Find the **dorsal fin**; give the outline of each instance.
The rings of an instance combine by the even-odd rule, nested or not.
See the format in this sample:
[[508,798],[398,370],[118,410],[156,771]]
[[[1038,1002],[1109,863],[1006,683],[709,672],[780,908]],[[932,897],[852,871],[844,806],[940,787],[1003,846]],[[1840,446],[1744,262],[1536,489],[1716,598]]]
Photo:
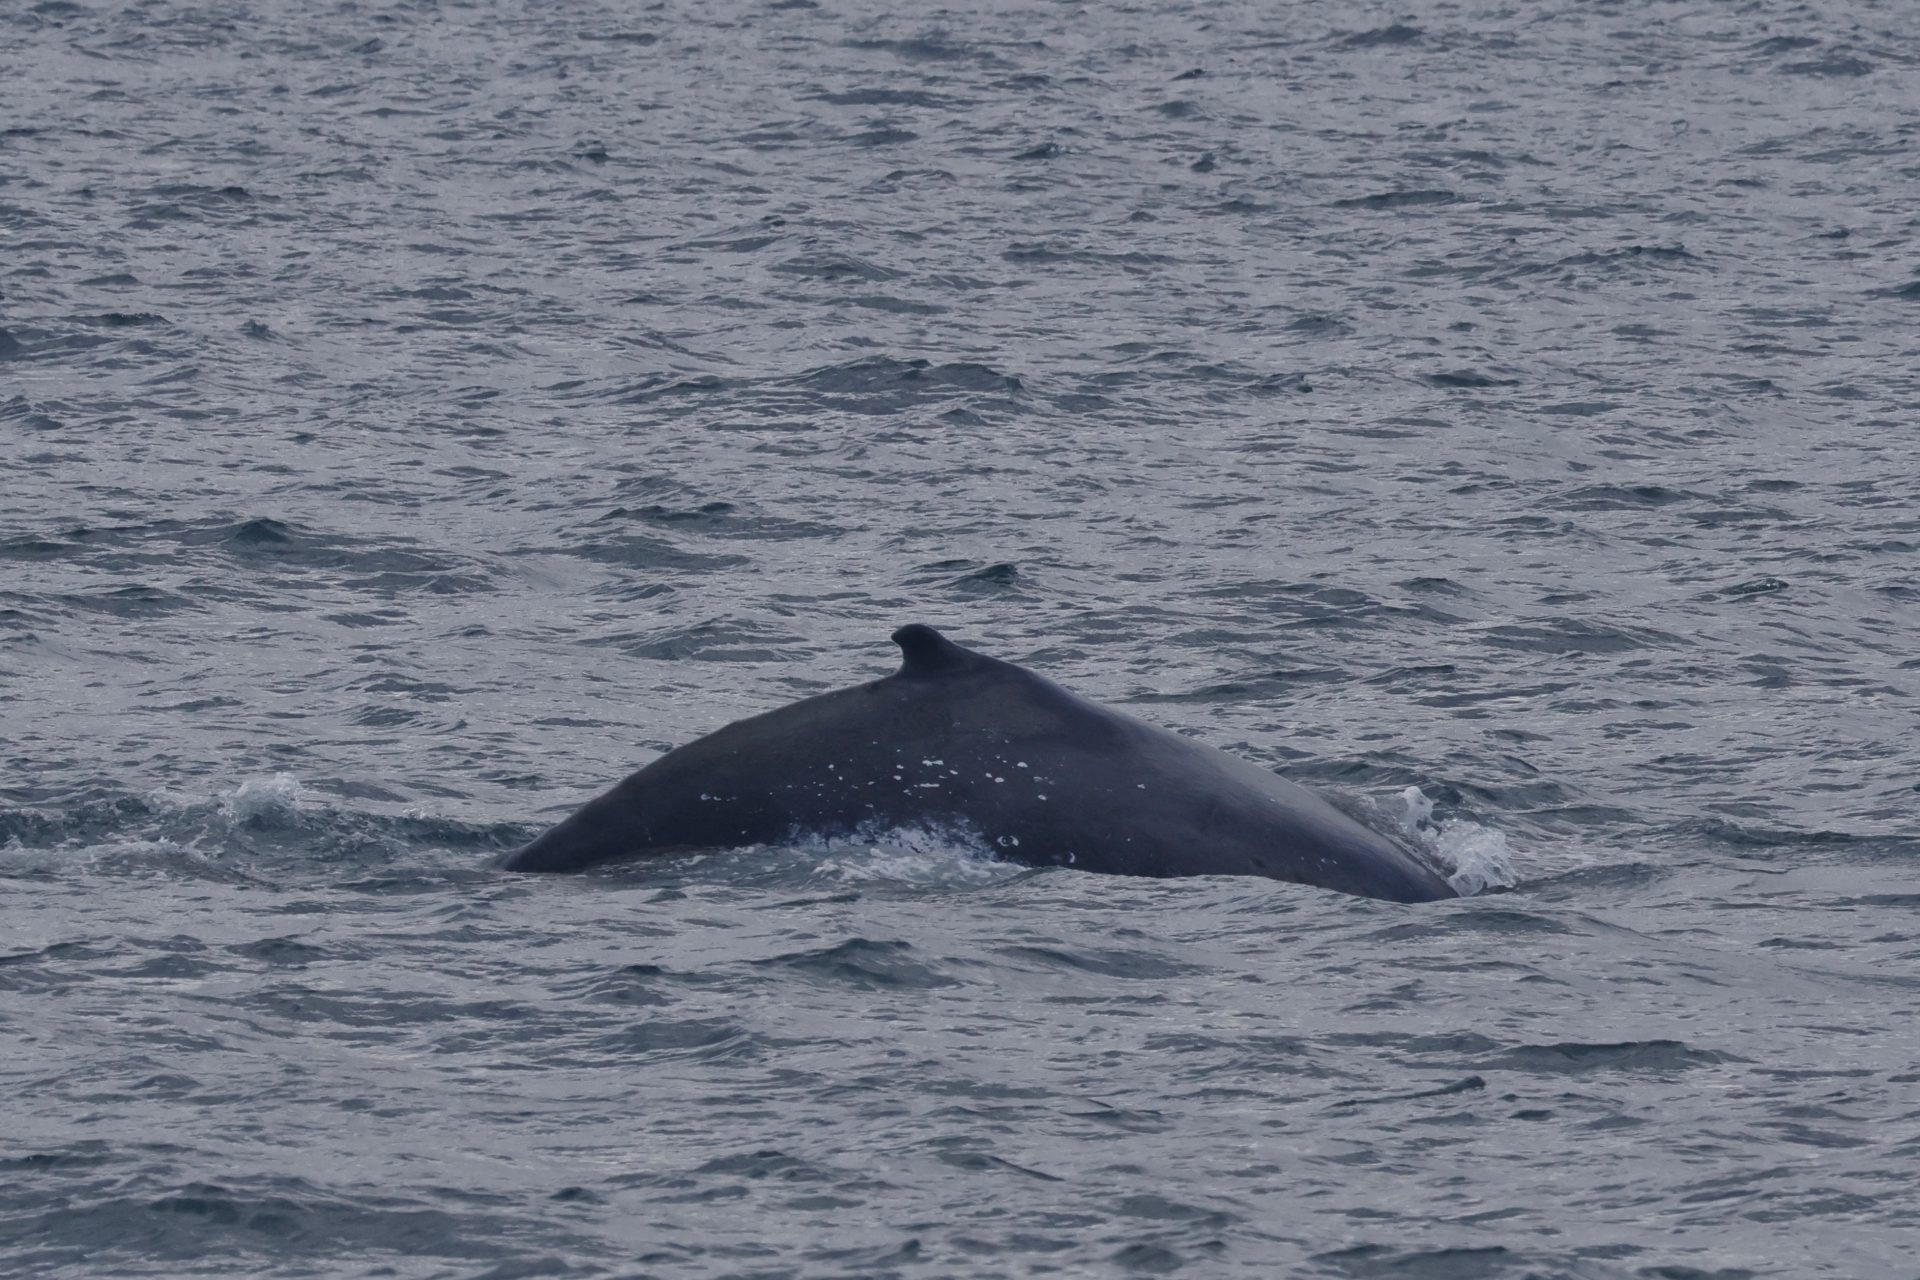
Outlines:
[[902,675],[929,675],[955,669],[966,664],[973,654],[947,639],[932,627],[916,623],[900,627],[890,638],[901,648],[903,655]]

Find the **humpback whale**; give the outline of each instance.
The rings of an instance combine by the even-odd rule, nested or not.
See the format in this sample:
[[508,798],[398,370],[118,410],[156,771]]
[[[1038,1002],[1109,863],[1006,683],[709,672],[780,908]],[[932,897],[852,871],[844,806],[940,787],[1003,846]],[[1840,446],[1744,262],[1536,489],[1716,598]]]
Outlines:
[[904,660],[894,675],[740,720],[659,757],[498,863],[511,871],[560,872],[649,855],[909,830],[962,832],[997,857],[1029,865],[1143,876],[1252,875],[1401,903],[1458,896],[1406,843],[1363,824],[1305,788],[1251,762],[1079,697],[1031,670],[965,649],[926,625],[912,624],[892,633]]

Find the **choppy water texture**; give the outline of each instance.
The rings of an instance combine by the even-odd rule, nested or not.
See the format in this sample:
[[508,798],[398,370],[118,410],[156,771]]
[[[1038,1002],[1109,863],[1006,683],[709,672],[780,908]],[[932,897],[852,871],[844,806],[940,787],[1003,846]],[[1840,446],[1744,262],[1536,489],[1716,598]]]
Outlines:
[[[1449,3],[889,6],[871,3],[208,5],[47,0],[0,10],[0,875],[0,1270],[11,1276],[695,1276],[1912,1277],[1920,1273],[1920,888],[1916,888],[1920,319],[1920,11],[1906,3]],[[1397,817],[1432,800],[1429,843],[1484,870],[1512,858],[1512,891],[1411,908],[1241,879],[1146,882],[999,867],[936,844],[739,852],[570,879],[504,877],[484,863],[656,752],[744,714],[891,669],[887,631],[910,619]]]

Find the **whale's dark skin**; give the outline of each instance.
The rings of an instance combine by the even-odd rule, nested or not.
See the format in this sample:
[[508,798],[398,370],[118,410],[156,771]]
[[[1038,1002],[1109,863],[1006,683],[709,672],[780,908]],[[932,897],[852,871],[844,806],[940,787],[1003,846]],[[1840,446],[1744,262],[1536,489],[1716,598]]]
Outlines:
[[1253,875],[1405,903],[1458,896],[1403,844],[1354,820],[1313,793],[1253,763],[1080,698],[1021,667],[965,650],[924,625],[910,625],[893,634],[905,658],[897,674],[739,721],[659,757],[500,863],[506,870],[568,872],[616,859],[907,828],[975,832],[999,857],[1027,864],[1142,876]]

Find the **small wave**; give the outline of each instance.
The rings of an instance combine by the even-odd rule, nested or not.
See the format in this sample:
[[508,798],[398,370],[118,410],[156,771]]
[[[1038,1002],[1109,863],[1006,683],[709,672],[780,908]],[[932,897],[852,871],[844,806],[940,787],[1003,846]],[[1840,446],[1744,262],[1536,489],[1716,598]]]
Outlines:
[[1721,1051],[1699,1048],[1668,1038],[1612,1043],[1566,1042],[1516,1045],[1487,1064],[1495,1068],[1537,1074],[1566,1075],[1605,1071],[1639,1072],[1667,1076],[1691,1069],[1740,1061],[1736,1056]]
[[[1020,593],[1031,577],[1031,573],[1023,573],[1017,563],[1009,561],[996,562],[983,565],[973,560],[946,560],[916,567],[914,573],[930,586],[937,586],[962,595],[991,597],[995,595]],[[957,571],[957,576],[944,577]]]
[[758,967],[784,971],[818,983],[868,990],[909,989],[924,990],[957,985],[957,980],[941,972],[933,959],[918,957],[912,944],[902,940],[879,940],[856,937],[836,945],[778,955],[749,962]]
[[290,879],[337,879],[341,873],[400,872],[411,882],[427,884],[486,874],[474,858],[523,843],[531,832],[519,824],[469,822],[412,809],[399,815],[335,807],[312,795],[296,775],[279,773],[244,779],[211,794],[164,788],[142,794],[104,793],[56,805],[0,807],[0,875],[90,875],[121,879],[150,877],[286,883]]
[[1449,205],[1458,201],[1460,196],[1449,189],[1415,189],[1411,190],[1396,190],[1346,198],[1334,201],[1335,208],[1377,211],[1392,211],[1423,206]]
[[342,1249],[373,1254],[405,1245],[433,1257],[480,1262],[493,1250],[482,1217],[443,1210],[426,1201],[390,1194],[359,1196],[339,1193],[300,1178],[282,1175],[243,1175],[221,1183],[196,1181],[133,1194],[131,1178],[112,1193],[75,1194],[42,1215],[34,1229],[45,1256],[71,1258],[86,1271],[119,1270],[103,1259],[141,1259],[141,1264],[188,1274],[200,1268],[210,1252],[267,1248],[289,1241],[323,1241]]
[[1186,977],[1201,971],[1194,965],[1133,947],[1099,947],[1053,943],[1042,945],[1036,943],[998,948],[998,956],[1017,967],[1047,971],[1070,971],[1114,978],[1153,980]]
[[862,88],[841,92],[819,92],[807,95],[815,100],[843,106],[900,106],[936,109],[947,108],[953,105],[952,100],[925,91],[872,88]]
[[822,396],[847,397],[849,410],[870,414],[888,414],[922,401],[971,394],[1017,395],[1024,387],[1019,377],[980,363],[963,361],[935,364],[925,359],[877,356],[820,367],[786,381],[790,384]]
[[805,650],[805,642],[798,634],[778,626],[744,618],[716,617],[697,622],[595,636],[579,642],[590,648],[612,648],[631,657],[662,662],[771,662]]
[[62,876],[77,869],[87,873],[125,879],[167,878],[171,870],[190,865],[211,866],[209,859],[192,845],[171,839],[132,838],[114,839],[76,849],[27,844],[16,836],[0,845],[0,876]]
[[1424,39],[1425,33],[1422,29],[1406,23],[1394,23],[1386,27],[1348,34],[1338,40],[1339,47],[1350,49],[1366,49],[1401,46],[1419,43]]
[[904,274],[899,270],[846,253],[831,251],[820,251],[802,254],[773,265],[769,270],[784,275],[815,278],[832,282],[846,280],[885,281],[899,279]]
[[911,63],[975,63],[986,66],[1005,66],[1004,59],[990,50],[976,45],[952,41],[939,34],[924,37],[901,39],[862,39],[846,41],[846,46],[855,49],[890,53],[902,60]]

